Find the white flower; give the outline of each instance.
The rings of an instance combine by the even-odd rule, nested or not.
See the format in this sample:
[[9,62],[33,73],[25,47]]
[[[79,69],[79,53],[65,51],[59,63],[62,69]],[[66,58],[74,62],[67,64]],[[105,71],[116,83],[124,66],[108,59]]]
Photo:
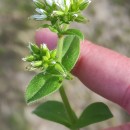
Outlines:
[[69,8],[71,3],[70,0],[46,0],[47,4],[51,6],[52,6],[54,2],[57,6],[63,10],[65,10],[67,5],[68,10]]
[[[69,23],[73,21],[73,20],[79,22],[83,22],[85,19],[82,15],[81,12],[83,10],[88,7],[88,6],[91,1],[92,0],[45,0],[42,2],[39,1],[41,0],[32,0],[34,1],[37,8],[36,7],[36,11],[38,14],[32,16],[31,18],[38,20],[42,20],[47,19],[45,20],[51,21],[51,24],[56,24],[53,19],[55,18],[59,20],[60,21],[55,21],[58,22]],[[58,29],[53,29],[53,31],[56,30]],[[82,16],[82,17],[81,19],[79,16]],[[71,8],[72,6],[72,10]],[[75,7],[77,8],[74,8]],[[80,10],[77,10],[78,9]]]

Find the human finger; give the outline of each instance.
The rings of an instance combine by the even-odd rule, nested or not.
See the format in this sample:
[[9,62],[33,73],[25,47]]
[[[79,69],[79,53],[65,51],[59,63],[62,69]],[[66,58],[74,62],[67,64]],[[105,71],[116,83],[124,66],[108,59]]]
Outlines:
[[130,123],[127,124],[126,124],[116,127],[114,127],[106,129],[104,130],[130,130]]
[[46,29],[41,29],[36,31],[35,36],[35,40],[38,45],[43,43],[47,44],[48,48],[50,49],[54,49],[56,47],[58,38],[56,34],[50,31],[48,30],[50,29],[44,28]]
[[[84,41],[81,45],[81,50],[80,57],[74,69],[73,68],[73,73],[89,88],[93,91],[106,98],[118,104],[123,107],[130,113],[130,64],[130,59],[118,53],[100,46],[99,46],[87,41]],[[57,40],[57,36],[46,29],[44,31],[44,29],[36,32],[36,41],[37,43],[41,43],[46,42],[49,46],[54,48],[56,46]]]
[[125,56],[122,55],[109,49],[93,44],[90,42],[86,41],[82,43],[81,44],[81,52],[80,57],[73,71],[76,76],[88,87],[93,91],[106,98],[118,104],[124,108],[130,113],[130,59]]

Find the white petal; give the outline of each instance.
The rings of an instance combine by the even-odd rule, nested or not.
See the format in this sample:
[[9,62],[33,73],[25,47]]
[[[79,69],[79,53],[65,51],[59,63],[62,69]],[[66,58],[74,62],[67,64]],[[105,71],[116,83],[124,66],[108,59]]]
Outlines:
[[45,10],[37,8],[36,7],[36,11],[41,14],[45,14]]
[[45,50],[47,47],[47,45],[43,43],[42,45]]
[[23,61],[26,61],[26,58],[22,58]]
[[89,3],[91,3],[91,0],[88,0]]
[[52,6],[54,1],[52,0],[46,0],[47,4],[51,6]]
[[57,0],[60,5],[64,6],[65,4],[64,5],[64,0]]
[[71,4],[70,0],[66,0],[66,6],[69,8]]
[[39,2],[37,0],[33,0],[33,2]]
[[31,18],[38,20],[42,20],[48,17],[45,15],[33,15]]
[[78,14],[74,14],[75,17],[78,17]]
[[56,64],[56,61],[53,61],[50,63],[55,64]]
[[83,2],[91,3],[91,0],[84,0]]
[[65,10],[65,7],[64,0],[54,0],[56,5],[63,10]]

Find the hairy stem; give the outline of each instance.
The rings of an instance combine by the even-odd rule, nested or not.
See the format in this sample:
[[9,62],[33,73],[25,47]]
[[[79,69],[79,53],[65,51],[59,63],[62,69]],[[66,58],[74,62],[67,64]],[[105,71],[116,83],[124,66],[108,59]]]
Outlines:
[[[77,116],[76,115],[73,111],[68,100],[67,96],[63,87],[62,85],[59,91],[64,104],[65,108],[67,112],[71,122],[73,126],[72,127],[74,126],[77,120]],[[57,49],[57,54],[58,62],[60,62],[61,64],[62,59],[62,55],[63,43],[64,37],[62,36],[60,37],[59,38]],[[72,130],[80,130],[78,129],[72,128]]]
[[62,63],[61,62],[62,58],[62,54],[63,42],[64,38],[65,37],[61,36],[60,35],[57,47],[57,54],[58,62]]

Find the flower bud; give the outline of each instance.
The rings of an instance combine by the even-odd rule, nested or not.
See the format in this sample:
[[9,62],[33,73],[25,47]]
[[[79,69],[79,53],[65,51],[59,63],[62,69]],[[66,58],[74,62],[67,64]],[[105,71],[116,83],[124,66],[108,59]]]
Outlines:
[[54,66],[57,71],[64,77],[66,77],[67,76],[62,66],[58,63],[56,63],[55,66]]
[[64,15],[64,12],[60,11],[53,11],[52,16]]
[[79,8],[81,11],[88,7],[91,2],[90,0],[85,0],[80,4]]
[[21,59],[24,61],[32,62],[35,58],[33,55],[31,55],[29,56],[28,56],[24,58]]
[[56,51],[56,49],[52,51],[51,50],[50,56],[51,54],[51,58],[56,58],[57,49]]
[[46,56],[49,60],[50,56],[50,52],[48,50],[46,53]]
[[45,4],[44,3],[37,0],[33,0],[33,1],[36,6],[36,7],[41,8],[45,8]]
[[41,67],[42,63],[42,61],[35,61],[31,63],[31,66],[36,67],[34,68]]
[[44,56],[42,57],[43,61],[44,62],[48,62],[49,58],[48,60],[48,57]]
[[46,63],[44,63],[43,66],[44,69],[47,69],[49,65]]
[[52,65],[56,64],[56,61],[51,61],[51,63]]
[[40,51],[37,45],[32,43],[31,44],[30,42],[28,47],[31,52],[35,54],[36,53],[37,55]]
[[49,50],[46,44],[42,43],[44,44],[41,44],[40,49],[43,50],[41,51],[45,53],[46,51],[50,51]]

